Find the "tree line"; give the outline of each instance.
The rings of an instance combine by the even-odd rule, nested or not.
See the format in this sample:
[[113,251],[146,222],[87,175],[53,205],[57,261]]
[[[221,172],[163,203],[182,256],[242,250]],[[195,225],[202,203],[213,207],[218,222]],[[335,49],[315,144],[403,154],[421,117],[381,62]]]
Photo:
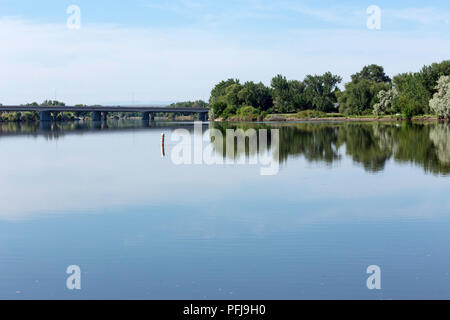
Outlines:
[[307,111],[313,111],[327,113],[335,113],[339,112],[345,115],[370,115],[379,116],[400,114],[409,119],[415,116],[427,114],[434,114],[441,118],[450,118],[450,59],[439,63],[434,63],[428,66],[424,66],[419,72],[398,74],[392,79],[386,74],[383,67],[375,64],[366,66],[359,72],[351,76],[351,81],[345,84],[343,91],[338,87],[343,78],[328,71],[322,75],[308,75],[302,80],[289,80],[280,74],[273,78],[269,87],[260,82],[256,83],[250,81],[242,84],[238,79],[229,79],[221,82],[213,87],[209,100],[209,105],[212,117],[226,119],[239,118],[245,120],[263,119],[267,114],[288,113],[295,113]]

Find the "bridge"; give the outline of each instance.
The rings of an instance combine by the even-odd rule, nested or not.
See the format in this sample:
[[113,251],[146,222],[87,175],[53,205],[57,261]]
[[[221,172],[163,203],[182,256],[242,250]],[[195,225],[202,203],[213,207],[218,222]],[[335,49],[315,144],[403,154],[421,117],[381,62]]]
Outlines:
[[6,111],[7,112],[24,112],[28,111],[40,113],[40,121],[51,121],[51,113],[68,112],[92,112],[92,121],[101,121],[106,119],[108,113],[117,112],[137,112],[141,113],[143,122],[144,121],[154,120],[155,113],[172,113],[195,114],[199,114],[198,121],[207,121],[209,109],[205,108],[187,108],[165,107],[144,106],[134,107],[112,106],[6,106],[0,105],[0,112]]

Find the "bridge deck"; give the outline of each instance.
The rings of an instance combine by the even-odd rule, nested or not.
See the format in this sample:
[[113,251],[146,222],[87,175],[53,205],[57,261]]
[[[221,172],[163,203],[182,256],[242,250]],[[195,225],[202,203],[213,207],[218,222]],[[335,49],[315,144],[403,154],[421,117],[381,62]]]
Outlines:
[[133,107],[111,106],[87,106],[83,107],[69,106],[6,106],[0,105],[0,111],[7,111],[11,112],[16,111],[32,111],[41,112],[45,111],[60,112],[138,112],[142,113],[149,112],[172,112],[195,113],[206,113],[210,110],[206,108],[183,108],[161,107]]

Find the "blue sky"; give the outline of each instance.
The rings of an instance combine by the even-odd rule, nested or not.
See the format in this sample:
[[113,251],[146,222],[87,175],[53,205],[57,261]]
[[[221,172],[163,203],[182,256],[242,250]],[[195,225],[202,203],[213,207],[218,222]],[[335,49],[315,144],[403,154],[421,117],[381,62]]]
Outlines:
[[[373,63],[382,64],[391,76],[401,72],[418,70],[422,65],[449,58],[450,46],[450,3],[446,1],[335,1],[203,0],[192,0],[66,1],[20,1],[2,0],[0,4],[0,38],[7,49],[0,52],[0,69],[9,76],[0,79],[0,103],[20,103],[56,97],[68,103],[149,103],[199,99],[207,99],[212,86],[222,79],[236,77],[242,80],[262,81],[268,85],[274,75],[281,73],[290,78],[303,79],[306,74],[330,71],[342,75],[346,81],[366,64]],[[71,30],[66,27],[67,7],[74,4],[81,9],[81,30]],[[371,4],[381,8],[381,30],[369,30],[365,24],[369,16],[365,11]]]

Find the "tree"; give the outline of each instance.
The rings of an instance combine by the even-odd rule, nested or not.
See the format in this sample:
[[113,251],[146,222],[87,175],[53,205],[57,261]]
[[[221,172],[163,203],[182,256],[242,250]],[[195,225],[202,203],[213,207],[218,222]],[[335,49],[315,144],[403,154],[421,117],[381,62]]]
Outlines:
[[433,97],[430,101],[430,107],[431,111],[438,115],[441,119],[442,118],[450,119],[450,76],[442,76],[437,82],[437,86],[435,87],[436,91]]
[[337,86],[342,80],[341,76],[334,75],[328,72],[323,75],[309,75],[305,78],[304,83],[306,87],[304,91],[305,98],[313,109],[325,112],[333,110],[334,106],[337,101],[336,93],[338,92]]
[[371,81],[383,83],[381,82],[391,82],[391,79],[385,74],[384,69],[383,67],[375,64],[373,64],[363,67],[362,71],[351,76],[352,80],[352,82],[358,82],[362,80],[366,80]]
[[183,108],[207,108],[209,104],[202,100],[197,100],[195,101],[186,101],[174,103],[171,104],[170,107]]
[[436,86],[437,81],[443,76],[450,76],[450,60],[447,60],[440,63],[434,63],[429,66],[424,66],[421,71],[420,74],[423,84],[432,97],[437,91]]
[[273,89],[273,95],[274,105],[276,109],[280,112],[284,112],[289,113],[307,109],[308,105],[310,105],[306,98],[305,91],[306,87],[305,83],[297,80],[288,80],[284,77],[278,74],[272,81],[271,85]]
[[222,116],[223,111],[227,108],[227,104],[223,101],[215,101],[210,108],[211,116],[213,119]]
[[365,114],[372,113],[373,108],[378,99],[377,96],[380,91],[384,90],[388,90],[390,85],[387,83],[382,83],[363,79],[356,82],[350,82],[345,85],[345,91],[338,94],[338,99],[341,113],[359,115]]
[[424,114],[429,111],[429,106],[430,94],[424,85],[420,73],[404,73],[394,77],[394,86],[399,93],[393,101],[394,109],[401,111],[402,114],[409,119],[416,115]]
[[278,75],[273,78],[271,82],[271,86],[273,90],[273,97],[274,107],[281,113],[285,112],[289,112],[289,106],[291,102],[291,97],[289,87],[289,83],[285,77],[281,75]]
[[387,90],[381,90],[378,94],[377,96],[378,102],[374,104],[373,111],[374,115],[378,115],[377,116],[381,115],[390,114],[394,113],[393,104],[393,100],[395,99],[398,94],[397,90],[394,88],[393,89]]
[[213,88],[211,92],[210,101],[209,101],[211,105],[217,100],[224,96],[226,93],[226,89],[230,86],[234,84],[239,84],[239,80],[237,79],[229,79],[225,81],[222,81]]
[[46,100],[40,105],[43,106],[65,106],[65,103],[55,100]]
[[261,82],[260,82],[254,86],[254,97],[255,103],[254,107],[259,109],[263,111],[267,111],[269,109],[273,107],[273,102],[272,93],[270,89]]
[[239,93],[243,88],[242,84],[237,83],[233,84],[232,84],[225,89],[225,94],[224,98],[228,106],[229,105],[235,106],[237,107],[241,105],[244,101],[240,99]]
[[241,101],[243,105],[251,106],[262,111],[266,111],[273,106],[273,101],[272,97],[271,90],[262,83],[255,84],[254,82],[246,82],[241,90],[238,94],[238,96]]
[[295,80],[291,80],[290,82],[289,80],[289,88],[291,97],[290,98],[292,106],[295,111],[299,111],[309,109],[313,108],[312,107],[305,95],[306,86],[304,82],[299,81]]

